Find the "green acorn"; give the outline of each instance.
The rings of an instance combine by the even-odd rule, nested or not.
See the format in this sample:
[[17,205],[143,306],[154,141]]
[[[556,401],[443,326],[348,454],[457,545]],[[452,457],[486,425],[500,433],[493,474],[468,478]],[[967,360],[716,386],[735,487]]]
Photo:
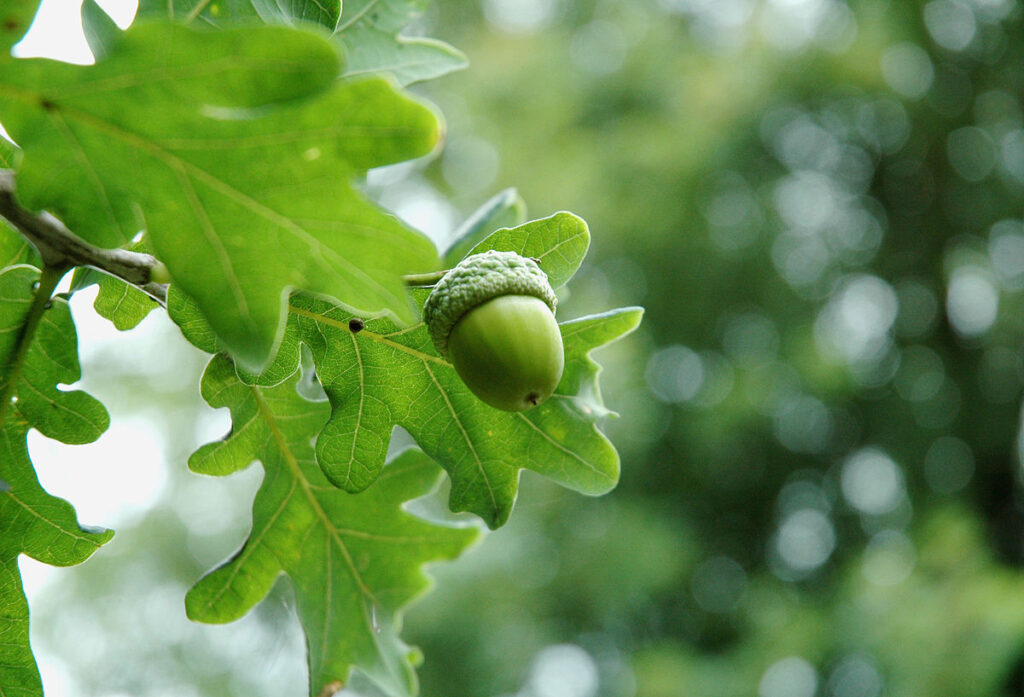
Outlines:
[[435,287],[424,305],[424,318],[434,344],[440,354],[451,362],[466,386],[485,403],[505,411],[523,411],[546,401],[558,385],[565,364],[561,334],[554,317],[557,301],[546,275],[533,260],[514,253],[491,250],[467,258],[451,269]]

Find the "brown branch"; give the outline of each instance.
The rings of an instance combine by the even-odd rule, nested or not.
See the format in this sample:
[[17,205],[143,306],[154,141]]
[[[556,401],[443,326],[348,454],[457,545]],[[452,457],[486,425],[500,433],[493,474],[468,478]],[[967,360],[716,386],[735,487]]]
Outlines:
[[153,270],[162,263],[149,254],[120,249],[104,249],[91,244],[78,237],[59,220],[46,212],[37,213],[24,208],[17,202],[15,172],[8,170],[0,170],[0,215],[21,232],[37,249],[44,264],[49,267],[66,269],[76,266],[90,266],[117,277],[141,289],[162,304],[166,304],[166,285],[152,282]]

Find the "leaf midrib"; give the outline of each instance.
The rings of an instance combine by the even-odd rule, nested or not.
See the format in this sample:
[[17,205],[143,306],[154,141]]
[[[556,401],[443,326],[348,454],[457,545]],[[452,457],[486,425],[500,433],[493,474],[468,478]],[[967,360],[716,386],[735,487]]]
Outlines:
[[266,422],[277,447],[294,479],[298,484],[311,507],[330,537],[334,539],[359,590],[371,602],[376,603],[376,600],[362,578],[347,547],[326,512],[313,492],[288,442],[277,423],[277,419],[263,397],[261,388],[257,386],[249,387]]
[[[361,280],[379,296],[394,306],[399,306],[404,300],[367,274],[362,268],[326,246],[292,219],[257,201],[219,177],[163,148],[154,142],[104,119],[66,104],[53,105],[59,115],[61,111],[86,125],[120,139],[125,143],[147,153],[173,170],[183,172],[203,182],[256,215],[289,231],[310,248],[310,254],[330,268],[324,252],[350,275]],[[32,107],[42,109],[42,103],[48,100],[38,93],[0,83],[0,91]]]

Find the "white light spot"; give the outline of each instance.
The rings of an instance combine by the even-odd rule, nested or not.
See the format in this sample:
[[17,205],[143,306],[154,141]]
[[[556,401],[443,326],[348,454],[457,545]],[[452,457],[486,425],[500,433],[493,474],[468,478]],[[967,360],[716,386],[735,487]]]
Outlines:
[[934,40],[942,47],[952,51],[961,51],[968,47],[976,34],[977,28],[974,14],[968,6],[954,0],[935,0],[924,7],[924,20],[929,32]]
[[882,693],[883,683],[878,671],[863,657],[854,655],[843,659],[835,668],[828,680],[829,694],[835,697],[877,697]]
[[774,541],[774,549],[783,563],[798,574],[806,574],[818,568],[828,560],[835,548],[836,540],[834,528],[828,516],[820,510],[812,509],[803,509],[788,515],[780,526]]
[[999,293],[987,271],[977,266],[965,265],[957,268],[953,273],[947,291],[947,314],[952,325],[960,334],[973,337],[983,334],[994,324],[998,313]]
[[815,324],[815,336],[819,350],[826,356],[835,357],[849,363],[861,362],[879,358],[890,343],[888,334],[897,316],[898,304],[896,293],[888,283],[875,276],[859,275],[847,277],[819,316]]
[[667,403],[680,403],[687,402],[695,398],[702,388],[705,378],[705,371],[703,363],[699,355],[684,345],[675,345],[659,351],[652,355],[648,362],[646,373],[647,382],[657,398]]
[[796,655],[781,659],[769,666],[763,675],[758,687],[758,697],[812,697],[816,694],[818,683],[817,673],[813,666],[806,660]]
[[899,502],[903,493],[903,475],[897,464],[884,452],[876,448],[869,447],[861,450],[848,457],[843,465],[841,473],[841,486],[844,497],[853,507],[866,514],[879,515],[887,513],[895,509]]
[[571,39],[569,48],[570,58],[575,65],[585,72],[597,75],[607,75],[615,72],[623,66],[628,52],[628,41],[622,30],[614,23],[602,20],[594,20],[576,30]]
[[928,55],[921,47],[911,43],[901,43],[888,49],[882,54],[881,65],[883,77],[893,90],[908,98],[920,98],[927,92],[934,78],[934,68]]
[[562,644],[547,647],[539,652],[534,660],[529,681],[528,693],[533,697],[592,697],[597,694],[599,683],[598,668],[592,657],[580,647],[572,644]]
[[501,31],[512,34],[530,34],[541,30],[551,22],[556,12],[556,7],[553,0],[485,0],[483,4],[485,18],[493,27]]

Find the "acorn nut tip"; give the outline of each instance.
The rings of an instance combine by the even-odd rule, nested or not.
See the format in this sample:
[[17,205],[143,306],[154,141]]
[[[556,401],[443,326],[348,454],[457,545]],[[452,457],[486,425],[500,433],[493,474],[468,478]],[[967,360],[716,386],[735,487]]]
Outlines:
[[440,354],[451,361],[461,379],[476,396],[493,407],[508,411],[521,411],[540,404],[554,392],[563,372],[564,356],[561,335],[554,317],[557,301],[545,274],[534,261],[514,253],[492,250],[465,258],[435,286],[424,307],[424,318],[434,344]]

